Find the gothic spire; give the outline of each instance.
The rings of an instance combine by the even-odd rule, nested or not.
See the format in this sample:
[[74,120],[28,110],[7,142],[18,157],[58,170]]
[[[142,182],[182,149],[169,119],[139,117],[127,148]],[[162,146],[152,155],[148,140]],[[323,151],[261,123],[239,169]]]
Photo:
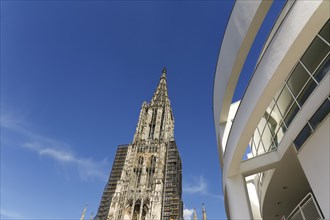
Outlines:
[[196,209],[194,207],[193,220],[197,220],[197,216]]
[[85,205],[84,209],[81,216],[80,220],[84,220],[87,207],[87,205]]
[[162,75],[161,78],[165,78],[166,80],[166,76],[167,70],[166,72],[166,67],[164,67],[162,71]]
[[160,76],[160,81],[154,94],[151,101],[151,105],[154,105],[163,106],[168,103],[169,103],[167,88],[166,79],[166,74],[167,72],[165,67],[164,66],[162,73],[161,78]]
[[174,119],[170,102],[168,95],[166,80],[166,68],[164,68],[161,75],[159,83],[153,95],[150,103],[143,103],[140,113],[139,119],[134,136],[133,143],[136,143],[140,141],[151,140],[151,139],[158,140],[173,138],[174,132]]
[[202,220],[207,220],[206,211],[204,204],[203,202],[202,204]]

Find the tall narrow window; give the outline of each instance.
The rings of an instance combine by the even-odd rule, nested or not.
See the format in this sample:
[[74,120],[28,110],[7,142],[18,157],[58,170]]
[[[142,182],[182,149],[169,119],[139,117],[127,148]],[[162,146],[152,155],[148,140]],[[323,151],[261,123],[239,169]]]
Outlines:
[[160,129],[160,138],[162,138],[163,132],[162,133],[163,129],[163,125],[165,112],[165,108],[163,108],[161,120]]
[[139,185],[141,181],[141,177],[143,165],[143,162],[144,160],[142,156],[139,156],[138,161],[137,168],[135,169],[136,179],[136,186],[138,186]]
[[156,158],[153,154],[150,159],[150,161],[148,171],[148,177],[149,175],[148,182],[148,187],[151,187],[153,179],[153,176],[155,172],[156,160]]
[[152,139],[154,135],[155,125],[156,123],[157,109],[154,109],[152,113],[152,117],[151,122],[149,126],[150,126],[149,139]]

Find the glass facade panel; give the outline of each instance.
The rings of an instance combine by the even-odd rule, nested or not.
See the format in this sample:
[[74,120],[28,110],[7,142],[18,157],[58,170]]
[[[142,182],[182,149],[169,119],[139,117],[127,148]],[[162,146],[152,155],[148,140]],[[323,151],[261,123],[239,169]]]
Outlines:
[[274,107],[275,103],[274,100],[271,100],[271,102],[268,107],[266,111],[266,112],[270,114],[270,113]]
[[326,99],[316,112],[314,114],[310,120],[309,121],[313,129],[315,129],[323,120],[329,113],[330,111],[330,103],[329,99]]
[[268,150],[272,140],[273,134],[270,129],[268,125],[266,125],[265,130],[264,130],[262,138],[265,149],[266,150]]
[[275,120],[271,114],[273,110],[275,104],[276,103],[272,100],[270,104],[267,108],[264,114],[263,119],[264,117],[266,121],[266,125],[270,126],[268,125],[271,124],[271,126],[276,126],[276,124],[277,124]]
[[251,151],[253,156],[254,156],[258,155],[256,153],[256,145],[254,141],[255,140],[252,140],[252,144],[251,147],[252,145]]
[[308,138],[312,132],[311,128],[310,128],[309,124],[306,124],[302,130],[294,141],[294,144],[297,150],[298,151]]
[[281,140],[287,130],[287,128],[284,122],[282,122],[279,129],[277,133],[278,137],[280,137],[280,141]]
[[263,132],[266,125],[266,121],[264,117],[263,116],[258,125],[258,127],[259,131],[261,136],[263,136]]
[[318,37],[315,37],[315,38],[312,43],[307,50],[301,59],[301,60],[306,67],[310,72],[311,73],[313,73],[317,67],[328,53],[330,50],[330,46],[329,46],[322,40]]
[[286,128],[284,124],[285,123],[281,123],[281,124],[278,128],[273,140],[276,146],[277,147],[280,142],[281,141],[283,137],[285,132],[286,132]]
[[268,147],[268,151],[276,150],[277,149],[277,145],[274,140],[273,140],[269,148]]
[[[271,120],[272,118],[275,123],[271,125],[276,126],[278,124],[281,119],[281,116],[279,111],[276,105],[275,105],[270,115],[271,115]],[[269,117],[268,121],[271,123],[272,123]]]
[[253,158],[255,155],[254,149],[255,149],[253,138],[254,140],[253,136],[254,137],[253,135],[252,137],[249,144]]
[[293,98],[287,87],[285,86],[282,91],[277,101],[277,105],[283,117],[285,115],[291,105],[293,101]]
[[323,63],[318,69],[315,73],[314,76],[317,81],[320,82],[326,74],[329,74],[330,70],[330,56],[328,53],[328,55],[324,62]]
[[[298,60],[296,65],[282,87],[277,92],[267,108],[263,116],[260,120],[251,139],[251,144],[250,144],[253,156],[256,156],[264,153],[268,151],[276,150],[288,128],[308,98],[312,93],[319,83],[330,71],[330,44],[328,43],[330,39],[330,19],[328,22],[314,39],[300,60]],[[317,111],[302,130],[294,141],[295,145],[298,151],[302,145],[317,126],[330,112],[330,98],[328,98]]]
[[268,111],[268,107],[267,110],[264,114],[263,117],[264,118],[267,120],[267,124],[270,116],[269,113],[271,110]]
[[[281,90],[277,91],[274,97],[274,101],[277,100],[282,90],[280,89]],[[282,85],[281,89],[283,87]]]
[[257,152],[257,156],[259,153],[259,148],[261,140],[261,134],[259,130],[260,129],[257,129],[258,133],[259,134],[255,136],[257,136],[257,139],[255,140]]
[[297,104],[295,102],[290,109],[288,113],[285,117],[284,120],[287,126],[288,128],[294,118],[295,116],[298,112],[300,110]]
[[262,141],[261,139],[258,147],[257,154],[258,155],[265,153],[265,149]]
[[314,80],[310,79],[308,83],[307,83],[305,87],[302,91],[297,98],[297,100],[300,105],[300,106],[304,106],[303,105],[307,99],[311,94],[317,85]]
[[298,62],[290,77],[287,81],[287,83],[294,95],[297,96],[301,90],[304,85],[307,81],[310,76],[307,72],[305,68]]
[[272,137],[273,136],[275,135],[276,126],[271,125],[273,124],[268,123],[268,127]]
[[260,134],[258,128],[257,128],[254,133],[254,151],[255,155],[258,155],[258,148],[260,141],[260,137],[261,139]]
[[325,39],[329,44],[330,42],[330,21],[329,19],[322,29],[319,34],[320,34],[323,39]]

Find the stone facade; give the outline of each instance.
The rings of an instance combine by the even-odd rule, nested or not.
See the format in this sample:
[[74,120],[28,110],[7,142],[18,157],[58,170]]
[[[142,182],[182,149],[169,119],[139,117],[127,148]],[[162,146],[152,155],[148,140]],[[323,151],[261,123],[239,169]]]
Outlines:
[[[117,155],[114,163],[109,180],[105,188],[97,215],[95,219],[124,220],[161,220],[182,219],[183,212],[182,191],[181,159],[174,138],[174,120],[169,98],[168,97],[166,81],[166,69],[164,69],[158,86],[154,94],[150,103],[143,102],[137,126],[133,139],[133,143],[125,146],[125,160],[121,162],[116,163]],[[124,149],[118,148],[122,153]]]

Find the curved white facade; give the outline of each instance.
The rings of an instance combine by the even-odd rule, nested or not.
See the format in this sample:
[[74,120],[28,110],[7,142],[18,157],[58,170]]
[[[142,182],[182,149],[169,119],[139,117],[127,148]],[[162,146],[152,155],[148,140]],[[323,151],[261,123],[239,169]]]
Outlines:
[[[329,149],[330,67],[330,0],[318,1],[287,1],[267,40],[249,84],[241,101],[233,104],[231,102],[241,70],[257,33],[272,3],[271,1],[237,1],[229,20],[221,47],[215,76],[213,108],[219,155],[223,171],[222,181],[228,219],[280,219],[284,216],[289,219],[301,214],[307,219],[315,219],[310,216],[321,216],[326,219],[330,219],[329,206]],[[242,160],[247,148],[250,148],[251,153],[248,160]],[[310,207],[309,209],[295,207]]]

